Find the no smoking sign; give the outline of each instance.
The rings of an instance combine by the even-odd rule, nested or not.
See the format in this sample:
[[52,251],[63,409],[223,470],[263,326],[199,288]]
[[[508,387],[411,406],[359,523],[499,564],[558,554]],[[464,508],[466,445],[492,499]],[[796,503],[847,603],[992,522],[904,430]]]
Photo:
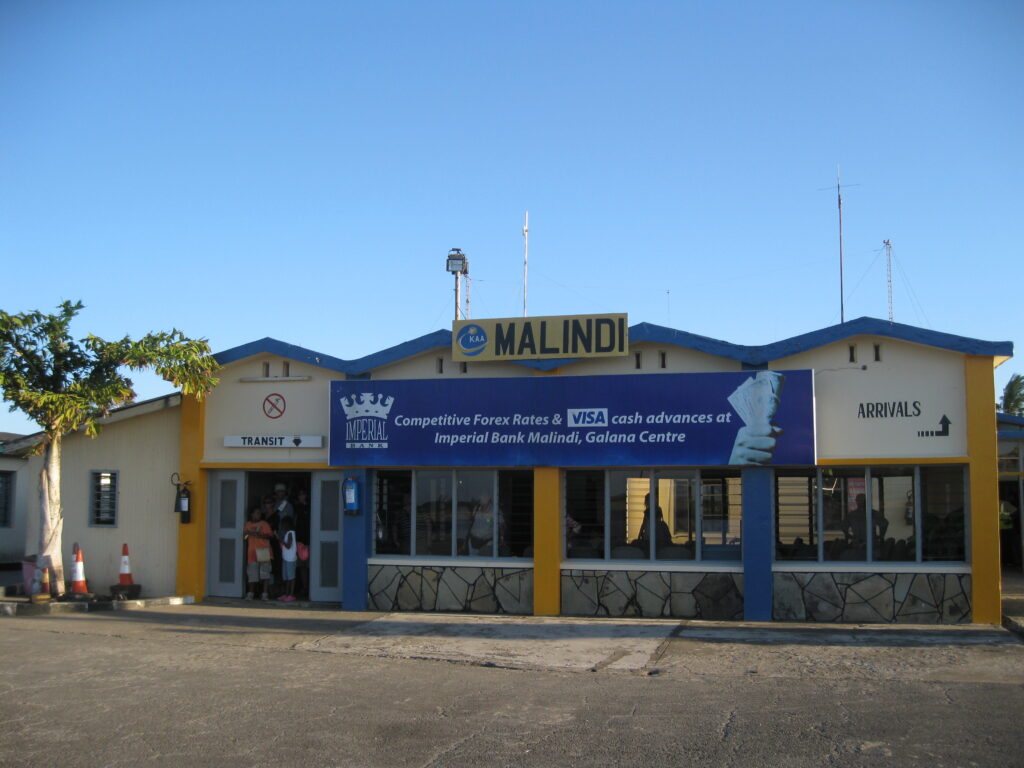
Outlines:
[[264,414],[269,418],[276,419],[282,416],[286,409],[286,403],[285,399],[281,394],[273,393],[265,397],[262,405]]

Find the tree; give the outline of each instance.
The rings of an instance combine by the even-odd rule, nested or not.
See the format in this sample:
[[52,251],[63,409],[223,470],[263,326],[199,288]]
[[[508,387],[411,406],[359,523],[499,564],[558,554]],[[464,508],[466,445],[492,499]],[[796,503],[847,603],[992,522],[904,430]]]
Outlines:
[[1007,414],[1019,416],[1024,416],[1024,377],[1020,374],[1013,374],[1004,388],[1001,400],[999,406],[1000,411]]
[[77,342],[71,337],[68,326],[84,305],[64,301],[55,315],[34,311],[11,315],[0,309],[0,389],[13,410],[20,410],[40,425],[44,435],[36,449],[44,455],[40,477],[40,522],[38,563],[35,592],[44,567],[52,567],[59,595],[65,590],[61,546],[63,515],[60,486],[62,441],[65,435],[81,430],[93,438],[99,433],[99,421],[117,407],[135,399],[131,380],[124,375],[125,370],[152,369],[187,395],[201,398],[219,382],[215,376],[218,366],[205,339],[191,340],[176,329],[166,333],[151,333],[136,341],[128,337],[115,341],[106,341],[90,334]]

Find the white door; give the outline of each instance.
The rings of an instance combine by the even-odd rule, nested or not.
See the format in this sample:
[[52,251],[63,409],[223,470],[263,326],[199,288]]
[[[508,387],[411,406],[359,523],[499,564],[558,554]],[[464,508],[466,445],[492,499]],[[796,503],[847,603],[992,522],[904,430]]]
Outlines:
[[207,593],[213,596],[240,597],[244,594],[245,566],[245,552],[243,548],[242,533],[245,521],[245,473],[241,471],[219,471],[210,473],[207,519],[208,538],[207,555]]
[[311,494],[310,601],[340,602],[342,582],[342,531],[343,511],[342,486],[344,478],[342,472],[324,472],[312,473]]

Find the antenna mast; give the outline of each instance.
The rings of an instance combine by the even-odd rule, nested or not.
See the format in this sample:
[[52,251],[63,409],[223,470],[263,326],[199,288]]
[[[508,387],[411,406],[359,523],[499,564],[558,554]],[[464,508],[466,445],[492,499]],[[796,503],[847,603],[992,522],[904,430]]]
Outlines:
[[837,183],[836,185],[837,193],[839,231],[839,260],[840,282],[840,297],[841,323],[845,323],[844,292],[844,271],[843,248],[842,198],[841,191],[839,167],[837,164]]
[[527,291],[528,269],[528,210],[525,213],[525,221],[522,232],[524,239],[523,283],[523,316],[527,318]]
[[888,317],[891,324],[894,320],[892,286],[892,245],[890,239],[885,239],[882,241],[886,251],[887,265],[887,286],[888,308]]

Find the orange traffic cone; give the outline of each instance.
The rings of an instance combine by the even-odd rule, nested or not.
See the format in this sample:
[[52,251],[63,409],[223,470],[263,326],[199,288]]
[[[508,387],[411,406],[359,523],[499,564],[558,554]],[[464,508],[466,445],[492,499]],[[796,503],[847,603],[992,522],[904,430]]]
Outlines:
[[40,587],[38,595],[41,599],[49,599],[51,596],[51,582],[49,572],[49,568],[44,566],[40,582]]
[[128,546],[125,542],[123,545],[119,576],[119,585],[133,585]]
[[75,559],[72,570],[72,576],[70,592],[74,594],[88,594],[89,590],[85,579],[84,570],[84,563],[82,550],[79,548],[76,552]]

